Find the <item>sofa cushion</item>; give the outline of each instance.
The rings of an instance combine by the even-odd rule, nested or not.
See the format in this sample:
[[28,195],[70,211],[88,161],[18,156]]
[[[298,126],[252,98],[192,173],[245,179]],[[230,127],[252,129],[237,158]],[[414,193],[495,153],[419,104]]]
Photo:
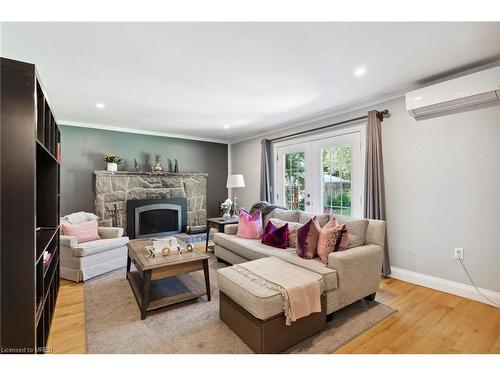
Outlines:
[[129,237],[117,237],[119,238],[106,239],[102,239],[94,241],[78,244],[78,247],[72,249],[74,256],[81,257],[87,256],[98,253],[107,251],[121,247],[126,246],[129,241]]
[[322,275],[325,283],[325,290],[331,290],[338,287],[337,278],[337,274],[335,270],[327,267],[323,264],[319,258],[309,259],[303,259],[296,255],[296,249],[293,248],[281,249],[274,248],[261,243],[259,240],[243,239],[236,236],[222,233],[214,233],[214,240],[215,244],[233,252],[239,256],[248,260],[252,260],[259,259],[264,257],[273,256]]
[[299,221],[299,223],[304,224],[309,220],[315,217],[318,221],[318,222],[321,228],[322,227],[327,224],[330,219],[330,215],[328,214],[321,213],[317,214],[305,212],[300,212]]
[[346,224],[347,228],[348,237],[348,241],[347,248],[351,248],[361,246],[365,244],[367,230],[369,222],[368,219],[353,219],[340,216],[335,217],[340,225]]
[[265,216],[263,225],[266,226],[268,221],[272,218],[280,219],[285,221],[292,222],[299,222],[300,212],[301,211],[295,210],[286,210],[278,208],[273,209],[268,215]]

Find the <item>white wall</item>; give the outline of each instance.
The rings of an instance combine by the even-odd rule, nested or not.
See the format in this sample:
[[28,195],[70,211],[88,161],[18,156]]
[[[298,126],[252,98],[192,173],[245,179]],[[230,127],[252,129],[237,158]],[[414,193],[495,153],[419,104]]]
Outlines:
[[[369,107],[379,109],[389,109],[391,116],[383,122],[383,146],[387,208],[388,240],[392,266],[449,280],[469,284],[466,276],[453,256],[453,247],[464,247],[466,266],[479,287],[500,292],[500,106],[449,115],[417,122],[405,112],[404,98],[401,98]],[[244,173],[247,186],[239,192],[241,206],[248,207],[259,198],[260,168],[260,138],[232,145],[232,163],[233,173]],[[326,119],[300,128],[314,127],[365,113],[368,108],[341,117]]]
[[252,204],[259,200],[260,194],[261,150],[260,139],[252,139],[252,140],[235,145],[231,145],[231,174],[244,174],[246,188],[239,188],[237,192],[238,202],[238,207],[248,209],[252,206]]

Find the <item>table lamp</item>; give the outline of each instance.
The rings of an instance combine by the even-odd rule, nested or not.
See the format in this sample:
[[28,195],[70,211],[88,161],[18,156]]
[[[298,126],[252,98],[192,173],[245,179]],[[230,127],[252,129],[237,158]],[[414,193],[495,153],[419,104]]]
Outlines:
[[244,178],[242,174],[231,174],[233,175],[228,175],[227,179],[227,183],[226,187],[232,189],[234,189],[233,206],[234,207],[233,212],[233,217],[237,217],[237,202],[236,189],[240,187],[245,187],[245,185]]

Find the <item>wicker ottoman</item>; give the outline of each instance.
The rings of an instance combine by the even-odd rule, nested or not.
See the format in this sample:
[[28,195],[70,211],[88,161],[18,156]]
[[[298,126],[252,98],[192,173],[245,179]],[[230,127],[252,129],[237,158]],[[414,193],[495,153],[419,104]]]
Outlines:
[[[231,267],[227,267],[217,270],[217,276],[220,300],[220,318],[256,353],[278,353],[321,331],[326,328],[326,298],[322,287],[322,294],[321,301],[322,311],[297,320],[288,327],[285,323],[285,317],[283,311],[283,298],[280,293],[265,287],[251,280]],[[322,275],[317,275],[318,279],[323,286]],[[291,264],[290,267],[298,267]],[[311,271],[303,270],[310,273]]]

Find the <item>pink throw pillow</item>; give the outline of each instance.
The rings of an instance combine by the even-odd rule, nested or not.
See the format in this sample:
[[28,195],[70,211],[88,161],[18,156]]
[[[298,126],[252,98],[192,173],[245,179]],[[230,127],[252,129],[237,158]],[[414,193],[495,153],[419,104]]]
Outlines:
[[77,238],[78,243],[83,243],[100,239],[98,232],[98,225],[97,221],[93,220],[84,223],[76,224],[63,223],[62,226],[64,235],[73,236]]
[[260,239],[262,236],[262,214],[260,210],[255,211],[251,214],[244,210],[240,208],[238,215],[238,225],[237,236],[242,238],[251,239]]
[[270,246],[285,249],[288,247],[288,236],[289,238],[288,222],[282,226],[278,227],[274,226],[272,222],[268,221],[262,237],[262,243]]
[[326,265],[328,262],[328,255],[332,252],[338,251],[342,251],[347,249],[347,229],[346,225],[339,225],[334,216],[320,231],[318,239],[317,248],[317,254]]

